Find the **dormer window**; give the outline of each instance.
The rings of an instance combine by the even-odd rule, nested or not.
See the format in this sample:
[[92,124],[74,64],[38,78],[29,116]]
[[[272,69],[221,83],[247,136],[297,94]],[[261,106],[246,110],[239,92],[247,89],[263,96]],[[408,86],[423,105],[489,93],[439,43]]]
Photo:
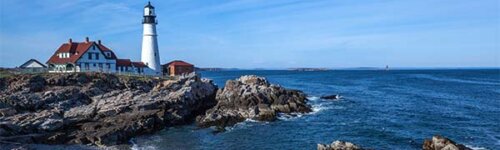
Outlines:
[[70,57],[70,53],[59,53],[58,56],[60,58],[69,58]]

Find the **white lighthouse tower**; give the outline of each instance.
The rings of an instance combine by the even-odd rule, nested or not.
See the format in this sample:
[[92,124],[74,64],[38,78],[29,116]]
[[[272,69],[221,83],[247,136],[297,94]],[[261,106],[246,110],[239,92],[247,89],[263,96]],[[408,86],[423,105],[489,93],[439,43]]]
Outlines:
[[154,8],[151,4],[152,3],[148,2],[144,9],[143,30],[143,37],[142,46],[141,61],[145,63],[147,66],[153,70],[154,71],[148,74],[158,75],[161,75],[162,71],[162,69],[160,65],[159,53],[157,41],[156,26],[157,23]]

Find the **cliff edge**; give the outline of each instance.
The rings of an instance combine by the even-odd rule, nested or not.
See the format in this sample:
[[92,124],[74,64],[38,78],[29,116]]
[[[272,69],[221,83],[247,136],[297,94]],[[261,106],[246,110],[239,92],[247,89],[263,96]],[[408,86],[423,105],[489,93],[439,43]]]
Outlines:
[[217,88],[211,80],[201,79],[196,75],[183,76],[174,80],[169,80],[140,77],[119,76],[110,74],[94,73],[73,73],[69,74],[49,74],[31,75],[25,74],[0,78],[0,141],[6,143],[80,144],[113,145],[127,143],[131,137],[159,130],[169,126],[180,125],[192,122],[197,115],[212,107],[216,104],[215,99]]

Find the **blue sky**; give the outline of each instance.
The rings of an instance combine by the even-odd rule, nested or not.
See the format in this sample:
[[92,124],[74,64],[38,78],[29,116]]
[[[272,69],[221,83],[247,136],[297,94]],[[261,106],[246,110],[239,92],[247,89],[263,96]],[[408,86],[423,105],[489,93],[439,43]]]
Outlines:
[[[330,67],[334,68],[353,67],[381,67],[388,65],[395,67],[500,67],[500,4],[499,0],[351,0],[172,0],[153,0],[159,22],[157,27],[160,52],[162,63],[177,59],[185,60],[201,67],[272,68],[307,67]],[[107,46],[114,50],[118,57],[139,60],[142,36],[142,10],[147,1],[133,0],[35,0],[31,1],[11,0],[2,0],[0,13],[0,67],[10,67],[19,66],[31,57],[45,62],[61,44],[71,38],[75,41],[83,41],[87,35],[92,40],[100,39]]]

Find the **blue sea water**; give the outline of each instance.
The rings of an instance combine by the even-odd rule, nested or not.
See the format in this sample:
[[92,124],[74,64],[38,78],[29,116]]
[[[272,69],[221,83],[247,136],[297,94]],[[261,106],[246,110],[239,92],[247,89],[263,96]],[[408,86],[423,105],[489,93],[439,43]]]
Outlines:
[[[388,71],[370,70],[344,70],[309,72],[287,71],[235,71],[201,72],[203,77],[213,79],[219,87],[223,87],[226,80],[237,78],[242,75],[252,74],[266,77],[272,83],[281,85],[285,87],[304,91],[308,96],[314,112],[307,114],[291,117],[284,115],[276,122],[260,122],[249,120],[232,127],[226,132],[214,134],[211,129],[198,129],[193,125],[169,128],[154,134],[139,137],[132,140],[135,149],[277,149],[316,149],[317,143],[329,143],[335,140],[343,140],[352,142],[367,148],[380,149],[421,149],[424,138],[429,138],[436,134],[443,135],[455,141],[477,149],[500,149],[500,70],[496,69],[489,70],[392,70]],[[318,97],[328,94],[339,94],[343,97],[339,100],[323,100]]]

